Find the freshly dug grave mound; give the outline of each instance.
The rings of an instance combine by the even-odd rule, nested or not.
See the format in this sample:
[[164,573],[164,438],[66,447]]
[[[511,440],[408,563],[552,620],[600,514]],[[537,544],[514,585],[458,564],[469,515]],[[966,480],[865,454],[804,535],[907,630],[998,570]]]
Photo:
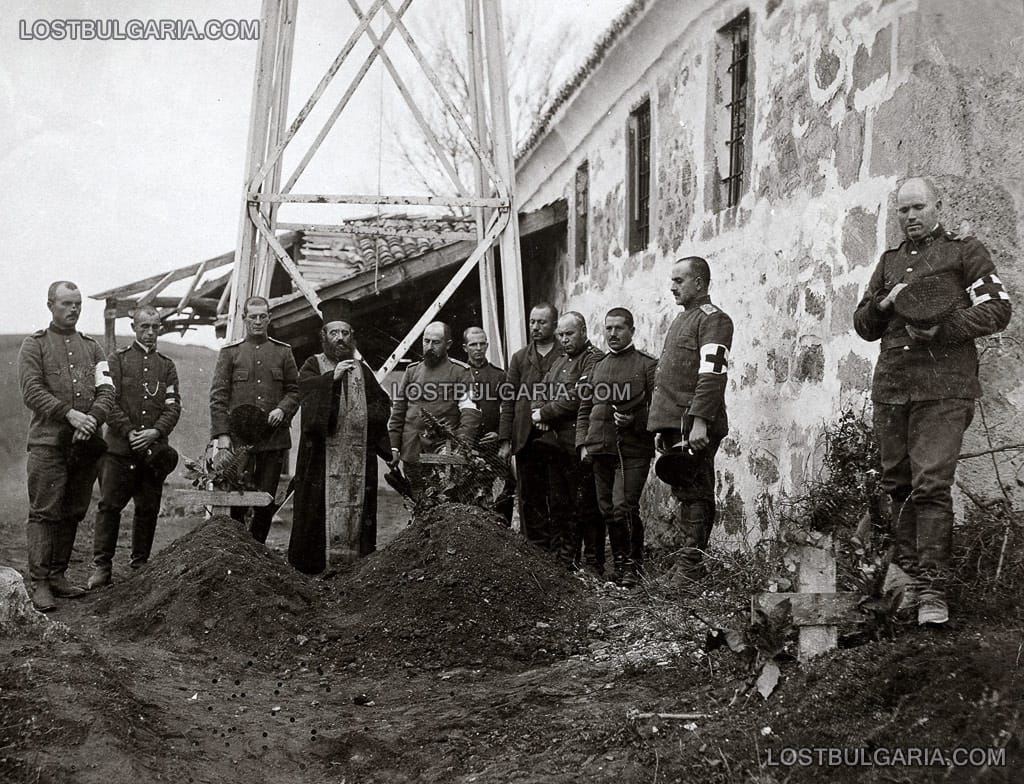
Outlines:
[[164,549],[130,579],[100,591],[94,612],[108,617],[109,628],[130,638],[157,637],[188,648],[204,645],[225,646],[240,652],[260,654],[265,644],[297,633],[316,593],[308,578],[294,570],[282,557],[256,542],[240,524],[227,516],[215,516]]
[[381,551],[358,563],[354,570],[342,579],[326,616],[326,638],[337,654],[365,665],[404,666],[438,668],[466,665],[498,666],[509,661],[544,661],[576,652],[590,611],[582,583],[548,554],[527,543],[522,536],[501,525],[497,516],[473,506],[453,504],[436,508],[418,518]]

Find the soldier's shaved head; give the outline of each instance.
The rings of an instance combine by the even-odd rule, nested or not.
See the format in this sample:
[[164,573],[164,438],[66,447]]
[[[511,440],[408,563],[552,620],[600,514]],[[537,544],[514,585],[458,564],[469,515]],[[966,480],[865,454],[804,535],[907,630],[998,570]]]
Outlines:
[[424,335],[430,334],[437,335],[440,329],[440,336],[446,341],[450,341],[452,337],[451,329],[449,325],[440,321],[435,321],[428,324],[424,331]]
[[131,317],[133,321],[137,321],[143,317],[150,318],[154,317],[158,319],[160,318],[159,310],[151,305],[144,305],[136,309],[132,312]]
[[65,280],[58,280],[49,285],[47,295],[47,302],[52,303],[56,298],[60,289],[66,289],[72,291],[79,291],[78,286],[73,282]]
[[424,362],[428,365],[435,366],[446,358],[451,342],[451,328],[445,323],[438,320],[427,325],[423,333],[422,342]]
[[928,177],[911,177],[904,182],[900,187],[898,193],[902,193],[906,189],[924,189],[925,194],[930,197],[933,201],[939,201],[940,198],[938,190],[933,180]]

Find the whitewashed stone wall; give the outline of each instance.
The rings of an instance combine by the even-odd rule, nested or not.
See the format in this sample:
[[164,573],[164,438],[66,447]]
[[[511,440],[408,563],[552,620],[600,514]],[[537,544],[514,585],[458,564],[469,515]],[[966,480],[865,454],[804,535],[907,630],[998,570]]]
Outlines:
[[[652,1],[555,118],[551,130],[519,163],[521,210],[532,210],[560,197],[570,200],[569,240],[546,293],[559,306],[584,312],[594,342],[603,347],[599,326],[607,308],[624,305],[636,313],[638,346],[658,355],[667,328],[677,311],[668,288],[673,260],[694,253],[708,259],[713,269],[712,297],[737,324],[728,397],[732,432],[720,451],[718,493],[723,519],[716,536],[751,542],[770,529],[772,502],[800,489],[818,469],[820,427],[844,406],[866,406],[877,345],[864,343],[853,331],[852,314],[881,251],[899,241],[891,205],[897,184],[909,175],[933,175],[944,193],[944,220],[953,227],[966,219],[990,249],[1015,302],[1024,291],[1019,245],[1024,223],[1024,64],[1024,6],[1005,0],[974,4],[954,0],[706,2]],[[751,162],[745,195],[737,208],[714,210],[711,189],[720,188],[708,116],[726,88],[714,74],[717,31],[745,8],[751,10]],[[1001,341],[989,340],[982,355],[986,417],[996,443],[1024,442],[1021,328],[1018,316]],[[652,109],[652,241],[642,253],[628,254],[625,233],[626,123],[630,110],[649,95]],[[589,160],[589,265],[579,269],[573,261],[575,168]],[[652,475],[644,505],[653,540],[670,540],[671,499]],[[965,462],[960,475],[984,495],[998,493],[990,460]],[[1011,453],[1001,456],[1001,476],[1011,484],[1021,462]],[[984,448],[986,437],[977,418],[965,448]]]

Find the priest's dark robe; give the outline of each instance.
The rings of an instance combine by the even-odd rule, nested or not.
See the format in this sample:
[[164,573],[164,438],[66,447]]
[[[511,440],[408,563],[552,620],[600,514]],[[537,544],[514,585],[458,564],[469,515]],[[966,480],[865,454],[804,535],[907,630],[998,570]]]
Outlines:
[[[377,382],[369,367],[360,361],[361,376],[352,371],[336,381],[333,376],[336,363],[321,353],[308,358],[299,372],[299,392],[301,404],[301,431],[296,466],[292,529],[288,552],[289,562],[298,570],[311,574],[323,571],[332,560],[347,560],[370,553],[375,549],[377,500],[377,456],[387,460],[391,457],[387,426],[390,410],[390,399]],[[351,531],[346,542],[345,530]]]

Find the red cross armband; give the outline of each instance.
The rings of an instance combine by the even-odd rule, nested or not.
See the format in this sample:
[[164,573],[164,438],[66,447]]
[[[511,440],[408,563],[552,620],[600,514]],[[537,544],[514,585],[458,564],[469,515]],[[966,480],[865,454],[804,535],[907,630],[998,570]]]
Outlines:
[[698,370],[698,374],[706,374],[725,375],[728,369],[730,354],[728,347],[722,344],[713,343],[703,344],[700,350],[700,362]]
[[94,368],[94,387],[99,387],[105,385],[113,386],[113,380],[110,371],[108,362],[106,360],[97,362]]
[[979,278],[970,285],[966,290],[970,298],[972,307],[993,300],[1002,300],[1009,301],[1009,297],[999,277],[994,273],[990,273]]

